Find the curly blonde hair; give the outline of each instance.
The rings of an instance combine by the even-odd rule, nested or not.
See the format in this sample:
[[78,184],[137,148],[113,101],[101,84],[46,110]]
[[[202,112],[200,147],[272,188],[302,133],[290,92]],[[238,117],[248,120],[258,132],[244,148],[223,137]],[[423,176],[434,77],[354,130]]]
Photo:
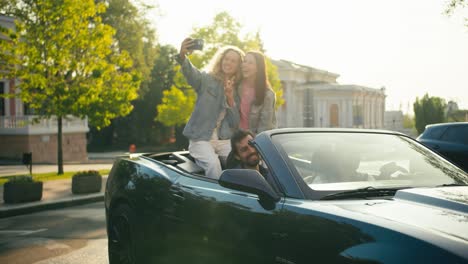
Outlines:
[[217,79],[221,81],[225,81],[224,80],[225,75],[222,69],[222,61],[224,57],[229,51],[233,51],[237,53],[238,54],[240,58],[240,62],[237,70],[235,75],[236,79],[236,83],[240,81],[242,76],[241,69],[242,62],[244,58],[245,54],[242,50],[237,47],[233,46],[224,46],[218,50],[210,61],[205,68],[206,71],[212,75]]

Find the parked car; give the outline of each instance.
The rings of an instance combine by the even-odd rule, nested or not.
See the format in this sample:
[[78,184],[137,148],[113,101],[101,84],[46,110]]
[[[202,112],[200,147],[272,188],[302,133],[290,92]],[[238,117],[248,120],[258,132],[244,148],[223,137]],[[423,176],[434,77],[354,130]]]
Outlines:
[[468,122],[459,122],[455,123],[444,123],[428,125],[426,126],[424,132],[416,139],[436,151],[459,166],[467,172],[468,172]]
[[408,136],[395,132],[370,130],[308,129],[274,129],[261,133],[251,142],[259,152],[269,173],[264,176],[254,170],[230,169],[224,170],[219,180],[204,177],[203,172],[193,161],[188,152],[133,155],[116,160],[107,180],[105,200],[110,263],[358,263],[468,263],[468,174],[428,148]]

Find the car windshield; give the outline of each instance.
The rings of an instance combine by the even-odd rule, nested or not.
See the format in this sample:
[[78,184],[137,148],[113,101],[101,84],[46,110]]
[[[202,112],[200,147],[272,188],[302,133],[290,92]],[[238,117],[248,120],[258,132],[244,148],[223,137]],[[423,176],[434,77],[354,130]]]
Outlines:
[[380,188],[401,188],[426,186],[430,187],[443,185],[460,184],[468,184],[468,176],[461,170],[414,141],[404,136],[388,134],[372,133],[310,132],[304,133],[278,134],[273,136],[273,140],[278,147],[284,151],[285,158],[309,187],[314,190],[350,190],[367,187]]

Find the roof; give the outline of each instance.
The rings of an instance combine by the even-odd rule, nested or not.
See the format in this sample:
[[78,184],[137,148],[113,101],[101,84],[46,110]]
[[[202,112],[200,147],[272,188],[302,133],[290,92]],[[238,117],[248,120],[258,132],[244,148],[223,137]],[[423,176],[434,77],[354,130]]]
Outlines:
[[376,88],[365,87],[365,86],[349,84],[345,85],[341,84],[323,83],[314,83],[312,87],[309,87],[317,91],[325,90],[328,91],[332,90],[345,91],[357,91],[364,92],[362,91],[368,92],[377,93],[385,95],[385,89],[383,88],[378,89]]
[[316,72],[332,76],[336,78],[337,78],[341,75],[338,74],[323,70],[304,65],[299,64],[289,61],[281,59],[279,60],[271,60],[273,64],[275,64],[278,68],[285,69],[296,70],[300,70],[306,72]]

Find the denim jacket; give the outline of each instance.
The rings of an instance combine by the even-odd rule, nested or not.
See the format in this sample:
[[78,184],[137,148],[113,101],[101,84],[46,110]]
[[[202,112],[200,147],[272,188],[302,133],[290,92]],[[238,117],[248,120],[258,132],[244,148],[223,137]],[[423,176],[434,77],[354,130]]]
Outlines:
[[277,127],[277,122],[275,110],[276,98],[276,94],[270,89],[266,89],[264,101],[262,105],[257,105],[253,102],[251,105],[249,116],[249,128],[253,133],[257,134],[264,131],[272,129]]
[[[223,109],[227,110],[224,118],[221,122],[218,132],[219,139],[230,139],[234,131],[238,128],[240,117],[237,106],[229,107],[224,92],[224,84],[209,74],[201,71],[194,67],[187,57],[182,63],[178,57],[179,64],[181,63],[182,72],[186,79],[189,85],[191,85],[197,94],[196,104],[190,118],[183,131],[183,135],[192,140],[197,141],[201,140],[206,141],[210,140],[217,123],[219,116]],[[236,94],[236,102],[239,102]]]
[[[277,127],[277,122],[275,109],[276,99],[276,95],[271,89],[267,89],[265,93],[264,102],[260,105],[256,105],[254,101],[251,103],[249,115],[248,120],[249,118],[249,130],[255,134],[268,130],[273,129]],[[237,91],[238,89],[238,94],[242,94],[242,85],[239,85]]]

